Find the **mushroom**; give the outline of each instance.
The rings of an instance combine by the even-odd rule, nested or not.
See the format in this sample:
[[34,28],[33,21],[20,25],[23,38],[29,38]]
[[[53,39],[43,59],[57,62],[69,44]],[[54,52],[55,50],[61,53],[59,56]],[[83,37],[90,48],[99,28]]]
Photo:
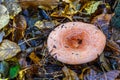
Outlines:
[[57,27],[49,34],[47,42],[48,50],[51,56],[52,56],[57,59],[57,60],[67,64],[81,64],[89,62],[95,60],[98,56],[99,55],[103,52],[106,42],[106,38],[104,34],[95,26],[94,25],[81,22],[68,22],[63,24],[62,24]]

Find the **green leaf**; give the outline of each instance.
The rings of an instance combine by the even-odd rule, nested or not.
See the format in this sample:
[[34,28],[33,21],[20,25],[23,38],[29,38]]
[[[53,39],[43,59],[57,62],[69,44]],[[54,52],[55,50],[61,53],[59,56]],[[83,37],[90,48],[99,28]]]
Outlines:
[[17,76],[20,69],[20,65],[19,64],[15,64],[17,65],[10,67],[10,70],[9,75],[10,79],[12,79],[16,77]]

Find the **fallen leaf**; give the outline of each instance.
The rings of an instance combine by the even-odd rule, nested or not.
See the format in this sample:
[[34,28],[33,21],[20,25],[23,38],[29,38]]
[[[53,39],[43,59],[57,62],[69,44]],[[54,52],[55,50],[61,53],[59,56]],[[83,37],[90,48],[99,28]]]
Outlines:
[[101,29],[106,36],[108,40],[109,39],[111,38],[111,33],[109,23],[111,19],[113,14],[108,14],[102,13],[104,14],[101,14],[93,18],[94,19],[90,22]]
[[[80,7],[79,0],[75,0],[71,1],[67,1],[69,3],[64,5],[66,6],[62,9],[54,11],[51,15],[53,17],[61,17],[59,18],[63,17],[67,18],[72,21],[72,19],[73,15],[77,13],[78,12],[79,12]],[[65,0],[64,1],[66,2]]]
[[117,77],[120,73],[120,71],[118,70],[113,70],[111,71],[110,71],[106,73],[105,73],[99,77],[99,79],[103,78],[103,80],[106,80],[107,77],[107,80],[115,80],[116,77],[117,79]]
[[17,76],[20,69],[20,65],[18,64],[14,65],[16,66],[11,66],[10,68],[9,75],[10,79],[12,79],[16,77]]
[[6,0],[8,1],[4,1],[4,3],[6,7],[9,12],[10,18],[12,19],[18,14],[22,11],[21,6],[15,1],[17,0],[11,0],[13,1],[9,0]]
[[13,30],[12,34],[13,32],[12,37],[12,41],[18,42],[18,41],[24,37],[24,35],[27,25],[26,18],[25,20],[24,16],[20,15],[17,15],[13,20]]
[[120,48],[118,44],[112,40],[107,40],[107,46],[109,47],[114,51],[120,54]]
[[97,72],[94,70],[93,69],[89,69],[88,73],[85,75],[84,76],[83,80],[96,80]]
[[100,56],[100,58],[99,58],[101,63],[101,67],[105,69],[106,71],[110,71],[111,70],[110,65],[110,64],[106,58],[105,57],[103,52]]
[[90,69],[89,67],[82,69],[82,73],[79,75],[79,79],[82,80],[83,80],[84,76],[84,72]]
[[57,21],[37,21],[35,24],[36,27],[41,30],[44,29],[55,28],[53,27],[59,24]]
[[105,73],[101,74],[97,73],[95,70],[91,69],[90,68],[90,72],[86,75],[84,76],[84,80],[115,80],[120,73],[120,71],[119,70],[115,70],[109,71]]
[[77,75],[77,73],[76,73],[70,69],[65,66],[62,68],[63,73],[64,71],[65,77],[65,78],[62,79],[64,80],[79,80],[79,77]]
[[30,67],[23,69],[19,71],[19,73],[18,80],[24,80],[25,78],[26,71],[30,69]]
[[72,21],[72,16],[65,14],[60,11],[56,11],[54,12],[49,16],[61,18],[63,18],[63,17],[67,18]]
[[11,41],[7,40],[3,40],[3,41],[0,45],[0,60],[3,60],[8,59],[14,56],[19,52],[21,51],[20,47],[15,43]]
[[59,2],[59,0],[46,0],[48,1],[44,0],[35,0],[37,1],[31,0],[18,0],[22,8],[25,8],[23,9],[30,7],[38,7],[38,6],[43,9],[48,10],[55,8],[58,4]]
[[90,14],[94,13],[97,9],[99,5],[100,3],[101,5],[101,1],[91,1],[87,2],[81,9],[80,11],[81,13],[84,9],[86,12],[86,13],[90,15]]
[[8,24],[10,17],[9,18],[9,13],[6,7],[5,6],[0,4],[0,30]]
[[39,65],[39,66],[43,65],[40,63],[40,58],[36,56],[36,55],[33,51],[29,56],[30,58],[34,63]]

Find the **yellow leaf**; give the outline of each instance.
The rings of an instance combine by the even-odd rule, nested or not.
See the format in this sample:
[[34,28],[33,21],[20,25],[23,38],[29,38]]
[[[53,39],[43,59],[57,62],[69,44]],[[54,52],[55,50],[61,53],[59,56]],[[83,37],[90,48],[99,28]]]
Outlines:
[[90,14],[94,13],[97,9],[99,5],[99,4],[103,3],[100,1],[91,1],[87,3],[81,8],[80,12],[84,9],[87,13],[87,14],[91,15]]
[[34,52],[32,52],[29,56],[30,58],[34,63],[39,65],[40,66],[43,64],[40,64],[40,59],[38,58]]

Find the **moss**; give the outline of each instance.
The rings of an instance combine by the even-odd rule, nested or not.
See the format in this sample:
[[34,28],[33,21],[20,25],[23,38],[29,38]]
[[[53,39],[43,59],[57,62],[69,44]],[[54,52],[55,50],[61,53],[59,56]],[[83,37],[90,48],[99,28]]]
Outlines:
[[110,24],[111,26],[116,28],[120,29],[120,1],[115,9],[115,14],[112,18]]
[[111,22],[112,23],[110,23],[112,27],[119,28],[120,30],[120,16],[116,16],[116,15],[112,17]]

